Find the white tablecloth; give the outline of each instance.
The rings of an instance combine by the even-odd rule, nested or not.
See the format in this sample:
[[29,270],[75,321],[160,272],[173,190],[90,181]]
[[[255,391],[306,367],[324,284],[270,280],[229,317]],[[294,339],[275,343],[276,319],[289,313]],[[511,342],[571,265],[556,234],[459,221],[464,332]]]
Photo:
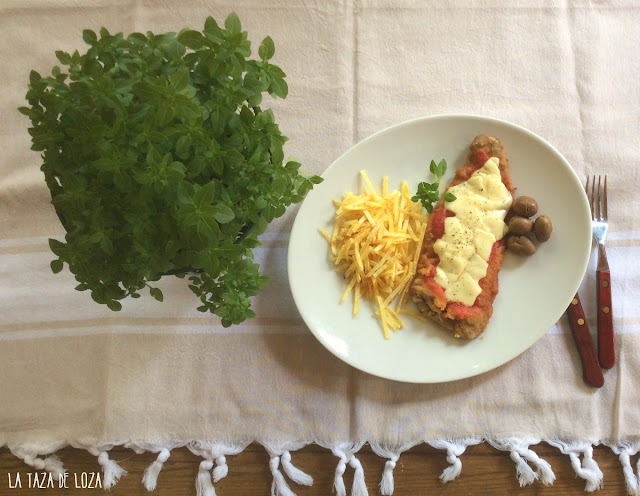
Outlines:
[[[159,452],[159,467],[171,448],[185,444],[202,456],[199,493],[211,490],[210,468],[254,440],[263,443],[272,455],[275,490],[286,493],[279,461],[291,482],[311,482],[290,470],[289,453],[313,441],[333,449],[338,464],[349,461],[360,475],[354,454],[365,441],[392,461],[408,446],[426,441],[447,450],[455,458],[469,444],[485,440],[514,454],[521,483],[553,481],[551,470],[528,447],[546,439],[577,460],[576,470],[591,491],[603,482],[590,448],[598,443],[609,443],[617,453],[635,454],[640,441],[640,316],[637,295],[640,290],[639,178],[640,162],[640,7],[633,1],[478,1],[414,2],[403,0],[235,2],[64,0],[5,1],[0,6],[1,113],[0,206],[0,440],[33,467],[61,471],[61,466],[47,454],[66,444],[83,447],[97,455],[111,486],[121,474],[107,452],[114,443]],[[289,96],[272,104],[283,133],[290,137],[285,153],[299,158],[306,172],[320,173],[354,143],[385,127],[411,118],[444,113],[468,113],[500,118],[533,130],[561,151],[581,178],[598,173],[608,174],[610,231],[608,238],[618,361],[599,390],[583,384],[577,351],[565,318],[522,356],[487,374],[451,383],[424,385],[391,382],[356,371],[325,350],[306,328],[293,303],[286,272],[287,242],[297,206],[269,226],[255,255],[272,282],[252,303],[258,317],[226,330],[216,317],[199,313],[184,280],[162,281],[165,300],[162,304],[148,297],[126,302],[119,314],[95,304],[87,293],[75,292],[71,273],[51,274],[48,238],[63,238],[64,232],[51,205],[37,153],[29,151],[28,119],[16,111],[23,104],[31,68],[47,74],[56,62],[53,51],[83,49],[81,29],[107,27],[111,32],[176,31],[186,26],[201,29],[208,14],[221,21],[234,9],[256,48],[267,33],[276,41],[275,61],[287,74]],[[589,323],[595,332],[594,256],[580,292]],[[638,480],[627,472],[630,493]]]

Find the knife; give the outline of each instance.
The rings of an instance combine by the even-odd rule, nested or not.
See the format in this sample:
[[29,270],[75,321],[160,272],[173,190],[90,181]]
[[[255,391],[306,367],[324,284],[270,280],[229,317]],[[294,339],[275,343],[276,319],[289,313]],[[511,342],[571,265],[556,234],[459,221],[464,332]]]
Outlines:
[[582,364],[583,370],[583,375],[585,382],[595,387],[602,387],[604,383],[604,377],[598,359],[593,340],[579,297],[577,292],[574,298],[569,305],[567,312],[572,333],[576,343]]

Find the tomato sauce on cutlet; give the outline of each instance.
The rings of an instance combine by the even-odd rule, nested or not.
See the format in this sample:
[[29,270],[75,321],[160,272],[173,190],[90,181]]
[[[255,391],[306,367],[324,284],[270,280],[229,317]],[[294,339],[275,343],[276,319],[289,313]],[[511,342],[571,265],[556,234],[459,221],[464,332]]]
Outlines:
[[[478,282],[481,291],[471,307],[462,303],[446,300],[444,289],[435,280],[436,268],[440,261],[438,256],[432,252],[428,254],[428,261],[420,271],[425,285],[432,293],[435,299],[441,303],[444,309],[446,305],[446,314],[457,319],[464,319],[477,312],[484,307],[491,306],[493,298],[492,294],[498,289],[488,287],[490,280],[495,280],[494,285],[498,286],[496,278],[486,276],[494,276],[499,271],[505,250],[504,238],[494,243],[488,262],[487,275]],[[474,172],[482,167],[490,157],[484,149],[479,148],[472,155],[472,160],[456,171],[454,178],[447,189],[468,180]],[[430,229],[432,244],[444,235],[445,223],[446,218],[456,216],[453,212],[445,208],[443,199],[441,199],[432,212]],[[502,176],[503,182],[509,191],[513,191],[510,178]]]

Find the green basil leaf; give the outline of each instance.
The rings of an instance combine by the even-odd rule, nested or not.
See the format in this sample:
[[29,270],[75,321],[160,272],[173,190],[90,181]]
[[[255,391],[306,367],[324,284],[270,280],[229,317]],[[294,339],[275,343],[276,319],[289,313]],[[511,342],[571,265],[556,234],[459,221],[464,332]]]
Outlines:
[[63,263],[60,259],[56,259],[51,261],[50,266],[53,273],[56,274],[62,271],[63,267]]
[[113,311],[120,311],[122,308],[122,306],[120,302],[114,300],[110,300],[106,302],[106,303],[109,309],[110,309]]
[[200,208],[207,205],[211,205],[215,197],[215,184],[212,180],[204,186],[198,189],[193,197],[193,202],[197,208]]
[[139,98],[144,101],[151,100],[155,98],[157,94],[157,90],[147,81],[142,81],[134,84],[132,87],[133,94]]
[[275,53],[275,46],[271,36],[265,37],[260,46],[258,52],[260,57],[263,61],[267,61],[273,57]]
[[159,288],[155,287],[150,287],[149,290],[150,295],[155,299],[160,302],[162,302],[164,298],[163,293]]
[[222,39],[220,35],[221,30],[217,23],[213,17],[209,16],[205,22],[204,29],[204,33],[207,38],[211,41],[218,43],[222,42]]
[[61,51],[56,51],[55,54],[58,60],[64,65],[70,65],[71,63],[71,55],[65,52]]
[[177,40],[185,46],[194,50],[197,50],[203,47],[205,43],[205,39],[202,34],[196,31],[192,30],[183,30],[177,35]]
[[182,91],[184,89],[189,85],[190,79],[189,71],[186,67],[182,67],[177,71],[172,74],[169,78],[170,85],[178,92]]
[[49,246],[51,250],[54,254],[58,256],[62,256],[64,248],[65,248],[65,244],[55,239],[50,239],[48,240]]
[[97,42],[97,37],[96,33],[92,30],[88,29],[86,29],[82,31],[82,37],[85,42],[89,45],[94,46]]
[[231,12],[233,13],[229,14],[225,21],[225,26],[226,30],[232,34],[236,34],[241,32],[241,23],[239,18],[235,12]]
[[218,204],[216,207],[217,212],[215,213],[214,217],[216,221],[222,224],[228,223],[236,217],[232,209],[226,205],[222,204]]
[[277,78],[272,80],[269,89],[270,95],[277,96],[284,99],[288,94],[288,85],[284,79]]
[[219,239],[220,233],[220,229],[217,222],[211,218],[200,218],[197,223],[196,226],[198,236],[202,239],[205,239],[212,243],[217,243]]

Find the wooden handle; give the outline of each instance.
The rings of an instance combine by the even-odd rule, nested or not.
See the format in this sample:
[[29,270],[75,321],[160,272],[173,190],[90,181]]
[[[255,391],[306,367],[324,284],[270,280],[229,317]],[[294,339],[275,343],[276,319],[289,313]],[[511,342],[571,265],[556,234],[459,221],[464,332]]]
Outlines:
[[578,294],[577,293],[569,306],[567,310],[570,325],[579,353],[583,368],[583,374],[585,382],[595,387],[601,387],[604,383],[604,378],[600,366],[593,341]]
[[597,297],[597,308],[598,356],[601,367],[608,369],[612,368],[615,364],[616,359],[613,326],[612,303],[611,295],[610,272],[603,270],[597,270],[597,282],[598,286]]

